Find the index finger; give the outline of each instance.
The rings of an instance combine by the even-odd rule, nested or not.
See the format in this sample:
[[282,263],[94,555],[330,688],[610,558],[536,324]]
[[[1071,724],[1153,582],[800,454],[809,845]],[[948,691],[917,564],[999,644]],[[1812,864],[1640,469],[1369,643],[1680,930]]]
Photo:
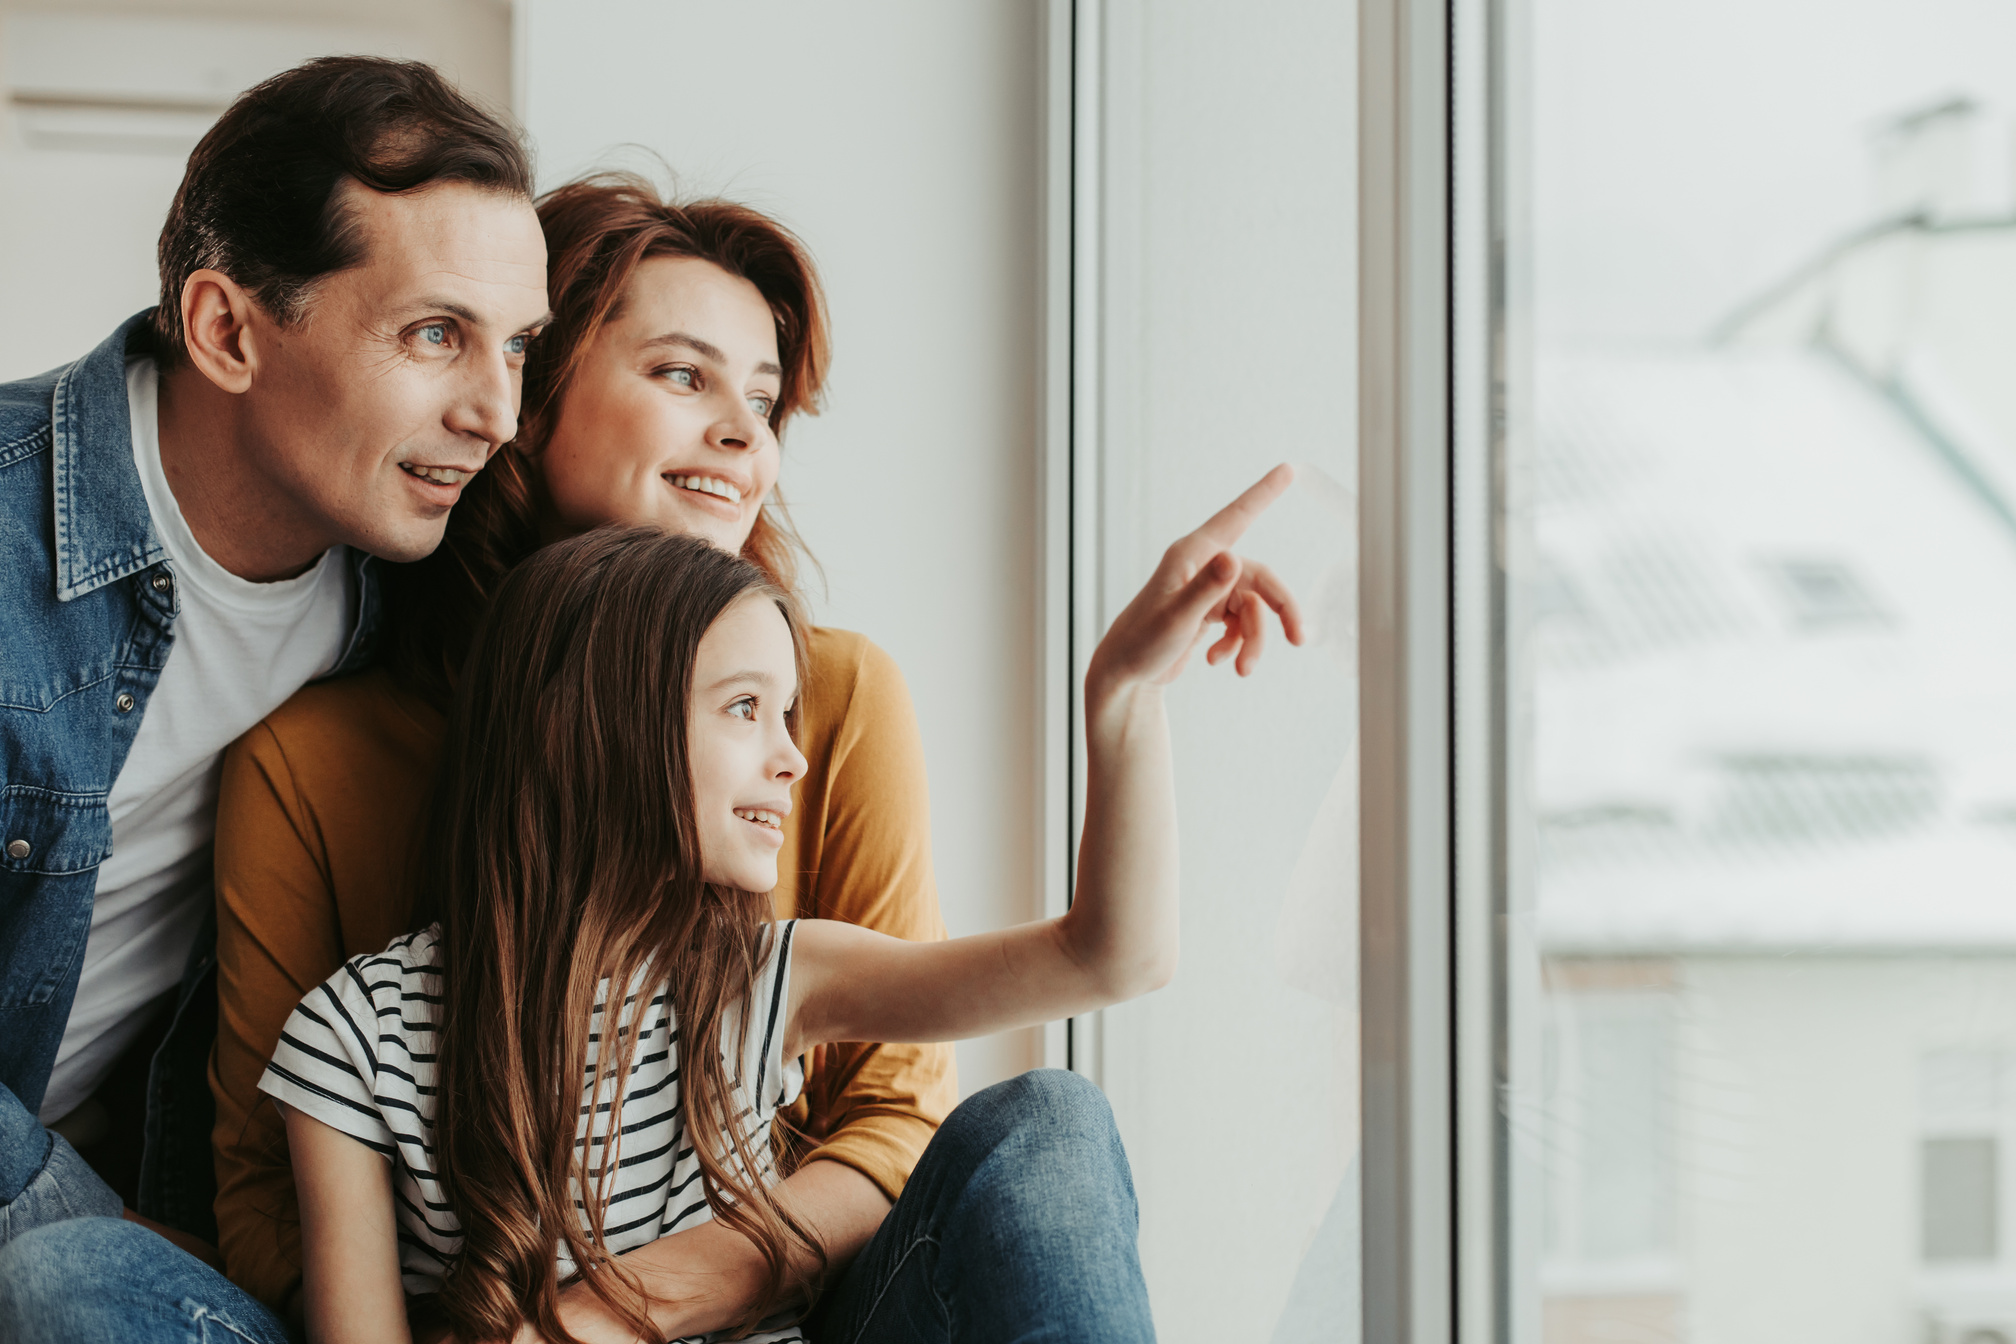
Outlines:
[[1278,465],[1198,528],[1193,535],[1203,537],[1222,547],[1232,546],[1262,513],[1284,493],[1295,477],[1294,468],[1286,462]]

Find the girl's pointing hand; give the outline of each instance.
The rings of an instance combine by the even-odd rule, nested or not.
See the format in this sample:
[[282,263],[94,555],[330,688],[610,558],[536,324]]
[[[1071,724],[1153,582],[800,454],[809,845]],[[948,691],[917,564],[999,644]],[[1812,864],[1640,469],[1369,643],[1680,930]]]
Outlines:
[[1293,483],[1294,469],[1282,463],[1197,529],[1171,545],[1144,587],[1113,622],[1093,656],[1087,679],[1088,690],[1113,691],[1131,683],[1161,685],[1175,680],[1214,624],[1224,630],[1206,654],[1213,665],[1230,656],[1239,675],[1248,675],[1263,650],[1266,609],[1274,610],[1290,643],[1301,645],[1305,632],[1299,606],[1283,582],[1266,566],[1240,558],[1231,549],[1247,529]]

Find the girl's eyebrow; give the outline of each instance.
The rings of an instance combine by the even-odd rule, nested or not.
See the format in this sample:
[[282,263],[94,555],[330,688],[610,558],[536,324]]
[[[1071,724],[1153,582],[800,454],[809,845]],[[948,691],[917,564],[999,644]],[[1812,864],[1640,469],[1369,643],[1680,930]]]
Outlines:
[[[691,350],[709,360],[724,365],[729,362],[727,355],[720,348],[705,340],[685,332],[671,332],[651,338],[641,344],[643,349],[665,346],[680,346]],[[781,366],[771,362],[763,362],[755,366],[755,373],[782,376]]]
[[706,687],[710,691],[718,691],[737,684],[752,684],[763,687],[768,687],[776,683],[776,679],[767,673],[753,670],[733,672]]

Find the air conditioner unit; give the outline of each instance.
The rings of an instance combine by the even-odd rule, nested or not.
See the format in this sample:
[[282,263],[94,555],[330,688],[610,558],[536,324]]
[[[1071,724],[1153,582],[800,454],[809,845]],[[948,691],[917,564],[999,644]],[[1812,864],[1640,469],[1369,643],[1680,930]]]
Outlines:
[[0,78],[4,78],[8,113],[20,142],[27,148],[185,154],[237,94],[268,76],[318,55],[362,53],[424,57],[396,34],[321,25],[112,14],[15,12],[0,23]]

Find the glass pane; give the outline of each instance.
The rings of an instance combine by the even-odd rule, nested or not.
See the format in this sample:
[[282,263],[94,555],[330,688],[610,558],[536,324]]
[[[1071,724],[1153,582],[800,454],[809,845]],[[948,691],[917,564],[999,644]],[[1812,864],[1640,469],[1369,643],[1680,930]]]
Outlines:
[[1170,988],[1102,1015],[1097,1065],[1127,1145],[1141,1202],[1141,1252],[1163,1344],[1356,1339],[1358,1330],[1355,564],[1352,370],[1355,366],[1352,113],[1352,14],[1347,6],[1240,6],[1217,0],[1155,0],[1103,5],[1101,303],[1097,529],[1098,621],[1111,619],[1153,570],[1164,548],[1281,460],[1305,464],[1301,480],[1242,541],[1240,552],[1273,566],[1318,616],[1320,640],[1299,650],[1274,637],[1252,678],[1194,665],[1168,695],[1182,828],[1183,964]]
[[1502,6],[1507,258],[1509,608],[1515,872],[1511,1017],[1515,1337],[1536,1343],[2016,1340],[2016,1267],[2006,1150],[2016,1127],[2016,713],[2016,60],[2016,8],[1964,0],[1711,0],[1687,6],[1612,0],[1507,0]]

